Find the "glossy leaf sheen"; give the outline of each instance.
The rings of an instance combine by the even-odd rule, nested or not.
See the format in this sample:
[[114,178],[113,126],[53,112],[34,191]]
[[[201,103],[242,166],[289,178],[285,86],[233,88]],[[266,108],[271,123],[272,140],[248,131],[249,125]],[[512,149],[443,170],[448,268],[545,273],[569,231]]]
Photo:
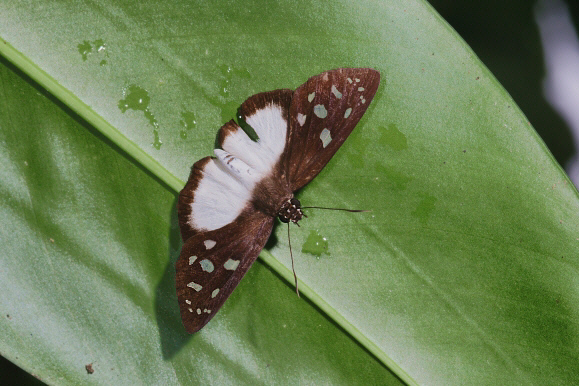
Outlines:
[[[88,380],[84,365],[94,361],[96,382],[224,382],[234,380],[270,383],[299,379],[306,383],[373,382],[390,374],[349,338],[348,333],[403,379],[423,383],[573,383],[579,373],[577,269],[578,195],[521,112],[469,49],[428,6],[420,2],[289,2],[228,3],[217,8],[205,2],[59,3],[0,2],[0,39],[0,50],[56,95],[103,132],[114,144],[25,87],[11,85],[19,80],[5,70],[2,86],[1,125],[3,214],[0,307],[11,315],[0,320],[2,354],[50,382]],[[307,296],[328,315],[328,320],[311,304],[296,298],[278,276],[257,263],[213,321],[199,334],[187,339],[179,323],[172,285],[172,261],[180,248],[174,215],[174,193],[147,173],[148,169],[173,189],[185,178],[192,163],[210,153],[219,125],[233,117],[240,103],[252,93],[301,85],[310,76],[332,68],[369,66],[381,71],[383,82],[368,112],[333,160],[298,196],[302,204],[371,209],[369,214],[312,211],[292,235],[296,268]],[[284,227],[278,227],[264,257],[290,264]],[[328,241],[328,253],[318,257],[299,251],[312,230]],[[270,263],[283,277],[290,271],[274,262]],[[19,61],[9,54],[9,45],[23,54]],[[115,144],[130,154],[120,156]]]

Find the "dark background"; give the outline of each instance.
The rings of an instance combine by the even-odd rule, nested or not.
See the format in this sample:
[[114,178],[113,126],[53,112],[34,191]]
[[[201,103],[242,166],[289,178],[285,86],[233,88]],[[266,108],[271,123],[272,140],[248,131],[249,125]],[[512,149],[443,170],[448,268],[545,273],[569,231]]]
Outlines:
[[[575,153],[570,130],[555,110],[551,107],[543,96],[542,83],[544,75],[543,53],[538,28],[534,20],[534,7],[537,1],[521,0],[478,0],[465,2],[448,0],[431,0],[430,3],[469,45],[512,97],[544,141],[557,160],[563,167]],[[579,21],[579,2],[567,1],[576,29]]]
[[[534,20],[534,9],[535,1],[519,0],[476,0],[465,2],[453,0],[431,0],[430,3],[469,45],[509,93],[545,142],[559,163],[564,166],[575,153],[570,130],[565,123],[543,97],[542,84],[544,75],[543,54],[538,29]],[[0,384],[15,385],[42,384],[35,378],[22,370],[0,356]],[[568,2],[575,26],[579,26],[579,2]]]

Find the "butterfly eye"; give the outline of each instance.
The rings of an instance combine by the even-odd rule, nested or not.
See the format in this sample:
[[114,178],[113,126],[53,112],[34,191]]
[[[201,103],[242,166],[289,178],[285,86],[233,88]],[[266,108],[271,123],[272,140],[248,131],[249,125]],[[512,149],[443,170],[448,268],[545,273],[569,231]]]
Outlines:
[[290,200],[290,204],[296,208],[298,209],[301,208],[301,204],[299,200],[294,197],[293,196]]

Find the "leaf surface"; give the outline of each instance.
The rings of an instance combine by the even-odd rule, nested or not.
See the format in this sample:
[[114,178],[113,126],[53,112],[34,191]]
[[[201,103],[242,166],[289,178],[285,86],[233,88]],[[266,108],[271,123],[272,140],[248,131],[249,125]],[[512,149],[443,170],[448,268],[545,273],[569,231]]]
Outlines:
[[[52,3],[0,2],[0,52],[49,91],[40,97],[16,81],[13,68],[4,69],[2,88],[2,126],[3,248],[0,306],[11,316],[1,319],[2,354],[49,382],[189,382],[220,383],[232,381],[273,383],[297,379],[305,383],[363,383],[394,378],[373,356],[406,382],[433,383],[533,383],[572,383],[577,380],[579,295],[577,289],[578,195],[514,102],[459,37],[425,3],[341,2],[232,2],[217,6],[202,2]],[[174,194],[194,161],[210,154],[218,127],[233,117],[240,103],[254,93],[281,88],[296,88],[310,76],[335,67],[376,67],[383,80],[370,109],[332,161],[298,196],[302,204],[373,210],[363,214],[311,211],[292,237],[296,269],[311,303],[296,298],[280,277],[291,277],[285,227],[279,227],[262,256],[271,268],[256,264],[211,324],[190,339],[183,334],[174,301],[172,263],[180,247],[174,215]],[[89,379],[83,365],[93,362],[98,370]]]

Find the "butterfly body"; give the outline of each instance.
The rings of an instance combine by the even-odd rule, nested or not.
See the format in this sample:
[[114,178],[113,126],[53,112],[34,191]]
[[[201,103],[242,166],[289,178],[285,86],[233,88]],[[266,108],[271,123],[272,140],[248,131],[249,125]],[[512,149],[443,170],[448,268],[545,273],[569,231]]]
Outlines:
[[294,193],[314,178],[328,162],[353,129],[366,110],[379,85],[379,73],[370,68],[332,70],[311,78],[295,91],[283,89],[257,94],[246,100],[240,107],[240,116],[255,132],[258,138],[254,140],[233,120],[225,124],[219,131],[217,137],[219,148],[215,150],[215,157],[205,157],[194,164],[188,182],[179,195],[178,216],[184,244],[176,268],[176,280],[178,299],[184,326],[189,333],[197,331],[211,319],[229,296],[256,258],[270,236],[275,218],[279,217],[282,222],[299,222],[304,215]]

